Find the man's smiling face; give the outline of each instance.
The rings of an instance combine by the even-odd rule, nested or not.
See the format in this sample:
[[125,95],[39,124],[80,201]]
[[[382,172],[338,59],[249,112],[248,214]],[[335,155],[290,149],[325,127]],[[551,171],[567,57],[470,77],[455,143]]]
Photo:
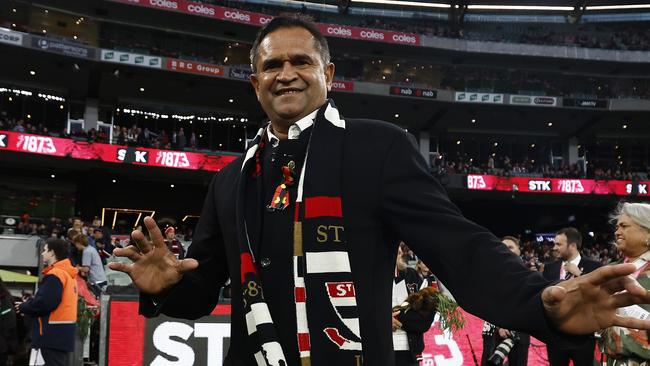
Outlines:
[[250,77],[259,102],[269,118],[275,125],[287,128],[292,124],[315,110],[325,103],[334,72],[334,64],[325,65],[317,48],[316,40],[308,30],[300,27],[279,28],[268,34],[260,44],[256,65],[256,73]]

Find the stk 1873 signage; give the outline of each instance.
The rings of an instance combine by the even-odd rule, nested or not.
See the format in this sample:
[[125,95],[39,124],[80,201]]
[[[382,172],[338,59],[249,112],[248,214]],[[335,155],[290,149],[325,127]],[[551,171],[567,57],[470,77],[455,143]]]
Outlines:
[[35,135],[5,131],[0,131],[0,151],[10,151],[86,160],[95,160],[112,163],[124,163],[147,166],[197,170],[218,171],[237,158],[236,156],[224,155],[213,155],[191,152],[163,150],[96,143],[90,143],[55,137]]
[[585,194],[608,195],[629,196],[627,195],[649,196],[650,181],[644,182],[639,182],[633,185],[632,181],[626,181],[610,180],[606,181],[587,179],[551,178],[509,177],[503,177],[487,175],[467,175],[467,188],[473,190],[490,190],[520,192],[542,193],[565,194]]

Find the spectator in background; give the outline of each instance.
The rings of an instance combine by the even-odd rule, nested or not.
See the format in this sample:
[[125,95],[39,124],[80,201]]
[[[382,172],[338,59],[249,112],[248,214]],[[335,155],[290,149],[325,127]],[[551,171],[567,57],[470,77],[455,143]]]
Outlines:
[[26,132],[25,129],[24,125],[23,127],[24,121],[21,119],[19,119],[16,123],[16,124],[12,131],[17,132],[23,133]]
[[177,149],[181,151],[183,151],[187,145],[187,139],[184,132],[184,129],[181,127],[179,130],[177,137]]
[[[583,275],[599,268],[601,264],[590,259],[581,257],[580,252],[582,245],[582,236],[578,230],[572,227],[568,227],[558,231],[555,237],[553,250],[559,259],[545,265],[543,275],[549,280],[558,280],[562,281]],[[571,359],[574,366],[593,366],[594,359],[595,339],[591,336],[589,342],[585,342],[585,345],[578,348],[567,350],[560,349],[551,344],[547,344],[548,359],[551,366],[568,366]]]
[[8,356],[16,352],[18,347],[18,338],[16,322],[16,315],[14,308],[13,298],[1,277],[0,280],[0,366],[4,366],[8,365]]
[[107,280],[102,261],[96,249],[88,245],[88,238],[84,235],[76,235],[73,240],[74,245],[81,254],[81,265],[78,265],[77,267],[82,276],[86,277],[91,291],[97,298],[107,288]]
[[194,132],[191,133],[190,142],[190,146],[192,149],[196,149],[197,143],[196,133]]
[[110,236],[104,234],[105,228],[97,227],[93,231],[93,237],[95,241],[95,245],[98,253],[100,256],[103,265],[106,265],[107,261],[107,258],[111,256],[113,249],[112,245],[110,242]]
[[175,255],[177,259],[181,259],[185,258],[185,252],[183,247],[181,243],[176,239],[175,235],[175,231],[174,227],[170,226],[164,230],[165,238],[165,243],[170,251]]
[[[514,339],[514,345],[507,356],[509,366],[527,366],[530,343],[530,335],[519,331],[515,332],[504,328],[498,327],[486,321],[483,327],[483,350],[481,362],[481,366],[486,366],[492,364],[489,360],[500,343],[509,338]],[[520,240],[513,236],[505,236],[501,240],[509,250],[517,256],[521,257]]]
[[15,306],[19,313],[34,317],[36,321],[32,321],[32,330],[31,334],[32,348],[38,349],[47,366],[67,366],[69,353],[74,351],[76,322],[77,318],[77,291],[76,278],[78,271],[71,263],[68,258],[69,252],[69,245],[65,240],[50,238],[46,242],[41,254],[43,262],[46,267],[43,271],[44,276],[34,297]]

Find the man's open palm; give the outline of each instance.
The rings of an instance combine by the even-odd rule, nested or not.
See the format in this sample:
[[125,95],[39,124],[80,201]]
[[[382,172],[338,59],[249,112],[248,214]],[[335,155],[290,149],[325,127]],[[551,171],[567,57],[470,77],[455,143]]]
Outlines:
[[547,316],[560,331],[570,334],[587,334],[607,328],[614,325],[623,327],[639,329],[650,329],[650,320],[643,320],[627,317],[623,317],[616,314],[616,309],[636,304],[650,303],[650,293],[638,285],[636,281],[628,276],[636,271],[635,266],[631,264],[621,264],[602,267],[588,274],[561,282],[544,290],[542,294],[542,299]]
[[109,263],[109,268],[126,273],[130,276],[136,286],[141,292],[154,295],[161,294],[179,281],[183,273],[198,267],[198,262],[194,259],[188,259],[178,260],[175,255],[168,250],[161,232],[152,217],[145,217],[144,222],[150,235],[151,241],[147,240],[142,232],[137,230],[132,233],[132,237],[136,244],[122,249],[118,248],[113,251],[116,256],[128,258],[134,263],[130,264],[115,262]]

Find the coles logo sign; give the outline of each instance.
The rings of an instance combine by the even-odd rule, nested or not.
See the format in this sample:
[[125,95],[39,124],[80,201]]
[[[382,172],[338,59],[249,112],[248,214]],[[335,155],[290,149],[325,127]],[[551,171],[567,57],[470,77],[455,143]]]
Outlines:
[[179,7],[177,2],[176,1],[164,0],[149,0],[149,4],[155,7],[177,10]]
[[348,28],[338,26],[328,26],[326,29],[326,34],[329,35],[344,37],[351,37],[352,35],[352,30]]
[[214,16],[216,13],[215,9],[213,7],[202,5],[204,4],[194,4],[192,3],[187,6],[187,11],[191,13],[194,13],[202,15],[210,16]]
[[318,27],[326,36],[362,40],[401,44],[412,45],[419,45],[420,40],[418,35],[392,32],[365,28],[349,27],[338,25],[326,24],[322,24]]
[[237,10],[233,9],[229,9],[224,12],[224,18],[240,22],[250,23],[251,21],[251,15],[247,13],[241,12]]

